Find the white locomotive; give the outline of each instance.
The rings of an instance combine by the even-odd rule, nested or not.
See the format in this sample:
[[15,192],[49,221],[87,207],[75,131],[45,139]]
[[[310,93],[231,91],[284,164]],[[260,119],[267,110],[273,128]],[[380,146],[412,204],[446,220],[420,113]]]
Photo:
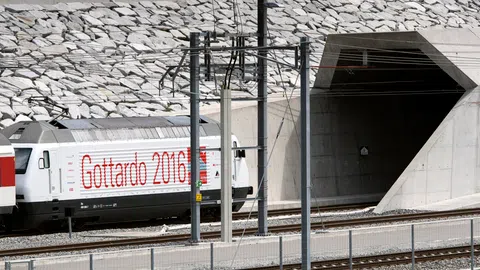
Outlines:
[[[35,228],[51,221],[63,220],[70,214],[75,222],[82,223],[86,221],[109,222],[141,220],[177,216],[188,215],[190,208],[190,179],[189,175],[190,149],[190,116],[172,116],[170,117],[146,117],[91,119],[21,122],[5,128],[2,132],[10,141],[15,149],[16,167],[16,206],[11,215],[3,215],[7,227],[18,228]],[[204,201],[214,202],[220,199],[220,151],[202,151],[204,148],[220,148],[220,129],[218,123],[201,116],[200,127],[200,169],[201,191]],[[254,191],[248,184],[248,174],[244,151],[233,151],[233,199],[245,198]],[[201,209],[212,210],[219,215],[219,204],[204,204]],[[234,204],[234,211],[238,211],[244,203],[237,200]],[[233,146],[240,146],[237,138],[232,134]]]

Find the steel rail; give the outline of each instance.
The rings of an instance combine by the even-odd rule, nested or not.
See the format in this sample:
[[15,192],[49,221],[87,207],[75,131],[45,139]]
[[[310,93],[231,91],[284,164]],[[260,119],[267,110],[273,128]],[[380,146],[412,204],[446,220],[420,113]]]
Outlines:
[[[353,257],[352,269],[362,269],[386,266],[412,264],[412,253],[410,252],[404,252],[388,254],[377,255],[357,257]],[[457,246],[459,247],[437,248],[439,249],[419,250],[415,251],[415,262],[423,262],[434,261],[458,258],[467,257],[471,256],[471,246]],[[344,270],[349,269],[349,258],[342,258],[344,259],[339,259],[319,261],[311,262],[312,269]],[[263,267],[249,268],[246,270],[267,270],[278,269],[280,266],[267,266]],[[301,265],[299,264],[287,264],[282,266],[284,270],[295,269],[300,269]],[[475,255],[480,254],[480,244],[473,247]]]
[[[331,206],[311,207],[311,213],[326,211],[331,211],[350,210],[354,209],[365,208],[377,205],[377,203],[373,203],[350,204]],[[275,216],[290,215],[295,215],[301,213],[301,208],[290,208],[286,209],[281,209],[269,210],[268,213],[269,217]],[[245,219],[249,217],[252,218],[256,218],[259,214],[256,212],[248,213],[250,212],[237,212],[233,214],[233,220]]]

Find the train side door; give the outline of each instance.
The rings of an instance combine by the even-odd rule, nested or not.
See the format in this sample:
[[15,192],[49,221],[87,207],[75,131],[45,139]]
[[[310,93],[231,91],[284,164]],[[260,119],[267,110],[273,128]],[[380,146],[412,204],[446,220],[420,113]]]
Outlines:
[[[233,150],[233,177],[233,181],[237,181],[238,180],[237,177],[241,168],[241,165],[242,157],[246,156],[245,155],[245,150],[237,150]],[[233,147],[234,149],[238,146],[236,141],[233,141]]]
[[61,184],[57,156],[57,150],[44,150],[42,157],[39,162],[41,167],[47,171],[48,176],[48,180],[49,192],[52,198],[57,200],[61,192]]
[[[239,166],[239,163],[236,161],[238,160],[237,155],[237,151],[235,150],[233,150],[233,161],[232,182],[237,180],[237,170]],[[236,148],[237,147],[237,143],[238,142],[234,141],[233,142],[232,148]]]

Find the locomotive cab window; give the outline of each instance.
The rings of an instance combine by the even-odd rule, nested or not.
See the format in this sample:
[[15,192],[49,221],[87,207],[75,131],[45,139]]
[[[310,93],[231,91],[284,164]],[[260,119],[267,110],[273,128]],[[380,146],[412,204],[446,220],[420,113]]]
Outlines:
[[[235,150],[234,153],[234,157],[237,158],[238,158],[238,150]],[[233,141],[233,148],[236,148],[237,146],[237,142],[235,141]]]
[[31,154],[32,148],[15,148],[15,173],[18,174],[25,174],[28,166],[28,162]]
[[49,153],[48,151],[43,151],[43,157],[39,159],[39,169],[46,169],[50,168],[50,164]]
[[[235,150],[234,153],[234,157],[237,158],[245,158],[245,150]],[[236,141],[233,141],[233,148],[239,147],[238,146]]]

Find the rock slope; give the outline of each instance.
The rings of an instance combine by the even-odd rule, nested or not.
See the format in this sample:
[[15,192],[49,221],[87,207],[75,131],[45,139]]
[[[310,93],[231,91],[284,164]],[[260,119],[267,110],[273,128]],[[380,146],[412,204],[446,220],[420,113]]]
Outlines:
[[[163,0],[161,1],[86,3],[61,3],[54,5],[42,5],[12,4],[0,6],[0,127],[5,127],[16,121],[49,119],[58,114],[58,109],[34,101],[28,102],[29,97],[50,97],[56,104],[69,108],[70,116],[76,118],[137,116],[159,115],[188,108],[189,74],[187,56],[175,79],[175,69],[168,71],[169,67],[179,64],[183,54],[181,48],[189,47],[189,32],[194,31],[216,31],[220,34],[237,32],[256,33],[256,0],[216,1],[198,0]],[[477,27],[479,23],[480,0],[435,0],[413,1],[355,0],[331,0],[325,1],[283,0],[283,8],[269,9],[269,42],[279,45],[298,42],[301,35],[309,35],[313,42],[312,65],[319,62],[325,38],[330,33],[414,30],[420,28],[446,28]],[[288,90],[298,85],[297,72],[288,67],[281,67],[282,75],[275,63],[270,62],[268,81],[271,94]],[[256,95],[256,86],[253,81],[245,82],[236,79],[234,73],[231,85],[243,95]],[[203,98],[218,98],[218,83],[202,80],[201,89]],[[277,52],[269,57],[293,64],[294,56],[291,52]],[[213,53],[213,63],[229,63],[229,52]],[[231,46],[228,42],[221,41],[214,46]],[[256,60],[251,56],[246,56],[246,63],[252,63]],[[255,39],[249,38],[246,45],[256,45]],[[166,74],[162,84],[159,80]]]

